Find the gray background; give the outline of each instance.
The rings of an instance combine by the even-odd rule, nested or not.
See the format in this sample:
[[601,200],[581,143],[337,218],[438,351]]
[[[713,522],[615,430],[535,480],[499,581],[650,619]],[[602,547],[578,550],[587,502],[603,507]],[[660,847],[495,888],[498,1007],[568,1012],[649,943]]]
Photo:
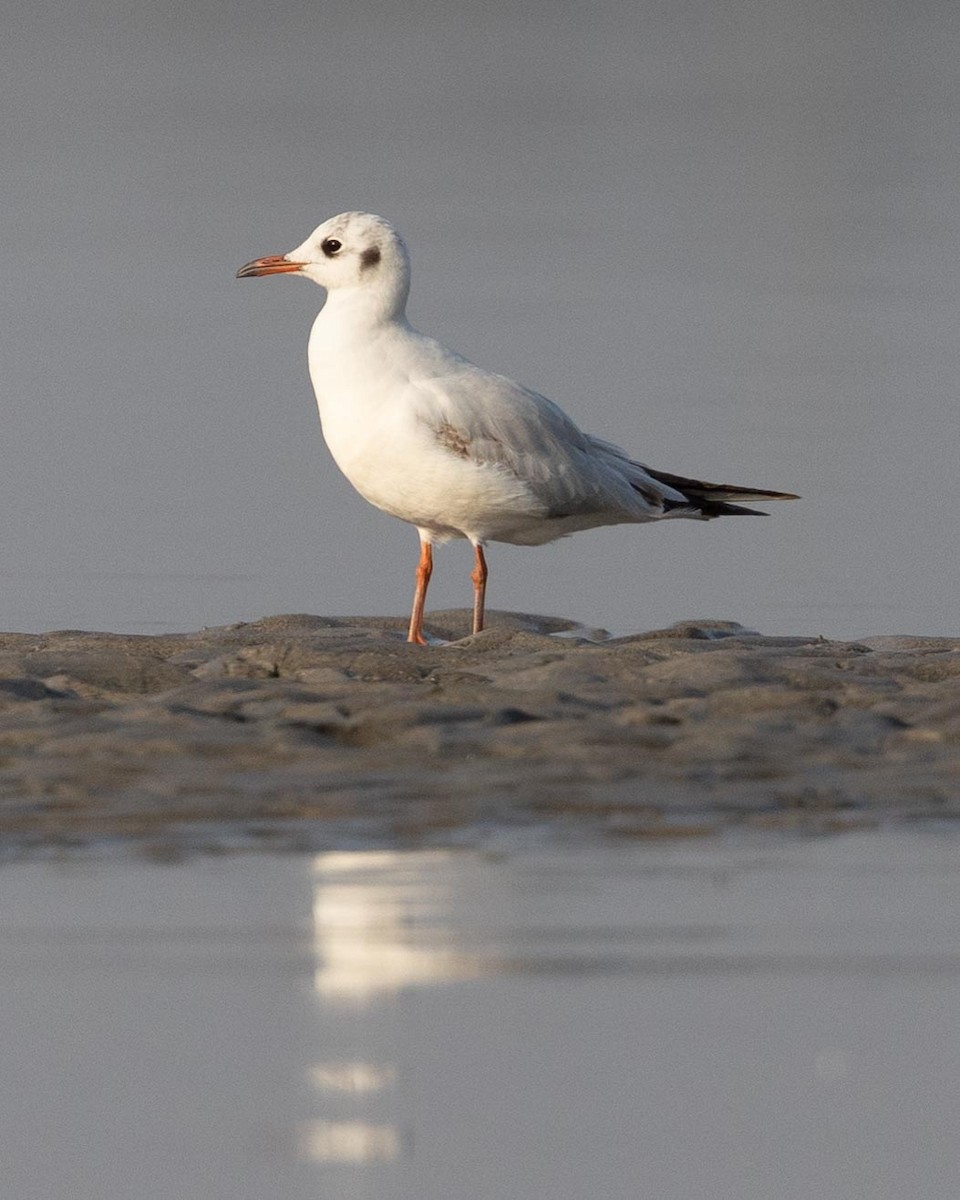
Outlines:
[[[305,368],[306,333],[323,293],[301,280],[234,281],[241,262],[295,247],[320,220],[348,207],[377,210],[402,228],[414,255],[413,322],[477,361],[547,393],[588,429],[664,469],[803,493],[766,519],[595,531],[543,549],[492,548],[490,605],[566,615],[626,632],[696,615],[732,618],[773,633],[955,632],[958,320],[960,11],[954,3],[735,0],[582,5],[401,4],[35,2],[2,15],[3,438],[0,444],[0,628],[179,629],[284,611],[403,614],[409,607],[416,534],[365,505],[338,474],[323,445]],[[431,606],[467,604],[469,555],[463,542],[440,553]]]

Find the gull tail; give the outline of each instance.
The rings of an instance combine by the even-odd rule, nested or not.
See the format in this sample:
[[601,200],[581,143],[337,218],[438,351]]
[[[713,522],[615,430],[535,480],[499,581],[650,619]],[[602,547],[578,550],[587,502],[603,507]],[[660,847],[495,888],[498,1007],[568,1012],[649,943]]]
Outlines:
[[753,509],[729,501],[768,501],[798,499],[796,494],[725,484],[717,484],[683,477],[644,466],[644,471],[656,480],[681,493],[689,503],[685,506],[681,501],[666,500],[665,505],[666,510],[682,510],[686,508],[689,515],[703,519],[710,519],[725,515],[768,515],[761,510]]

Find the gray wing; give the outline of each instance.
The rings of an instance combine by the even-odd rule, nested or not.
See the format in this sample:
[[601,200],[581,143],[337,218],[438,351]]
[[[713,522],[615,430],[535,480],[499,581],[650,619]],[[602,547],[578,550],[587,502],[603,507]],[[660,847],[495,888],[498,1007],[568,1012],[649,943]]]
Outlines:
[[518,478],[545,509],[547,516],[569,516],[599,511],[621,511],[626,519],[660,515],[665,500],[682,503],[686,497],[670,486],[657,481],[620,448],[587,435],[553,402],[503,376],[488,373],[465,361],[445,361],[445,366],[453,369],[418,382],[420,418],[430,427],[439,444],[451,453],[505,471]]

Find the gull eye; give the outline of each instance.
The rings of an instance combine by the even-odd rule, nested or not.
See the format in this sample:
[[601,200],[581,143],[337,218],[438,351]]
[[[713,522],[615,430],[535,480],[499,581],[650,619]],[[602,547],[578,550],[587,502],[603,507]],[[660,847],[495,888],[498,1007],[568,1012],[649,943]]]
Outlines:
[[327,238],[321,243],[321,248],[325,256],[332,257],[338,253],[342,248],[342,244],[337,238]]

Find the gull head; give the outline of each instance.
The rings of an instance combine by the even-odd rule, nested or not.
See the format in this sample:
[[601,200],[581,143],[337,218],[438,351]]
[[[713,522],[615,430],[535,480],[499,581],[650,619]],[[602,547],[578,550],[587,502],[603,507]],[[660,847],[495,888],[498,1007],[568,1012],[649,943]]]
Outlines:
[[287,273],[304,275],[328,291],[359,289],[390,298],[397,309],[402,309],[409,287],[410,270],[407,250],[397,231],[384,218],[364,212],[347,212],[326,220],[296,249],[284,255],[269,256],[251,261],[237,271],[238,278]]

